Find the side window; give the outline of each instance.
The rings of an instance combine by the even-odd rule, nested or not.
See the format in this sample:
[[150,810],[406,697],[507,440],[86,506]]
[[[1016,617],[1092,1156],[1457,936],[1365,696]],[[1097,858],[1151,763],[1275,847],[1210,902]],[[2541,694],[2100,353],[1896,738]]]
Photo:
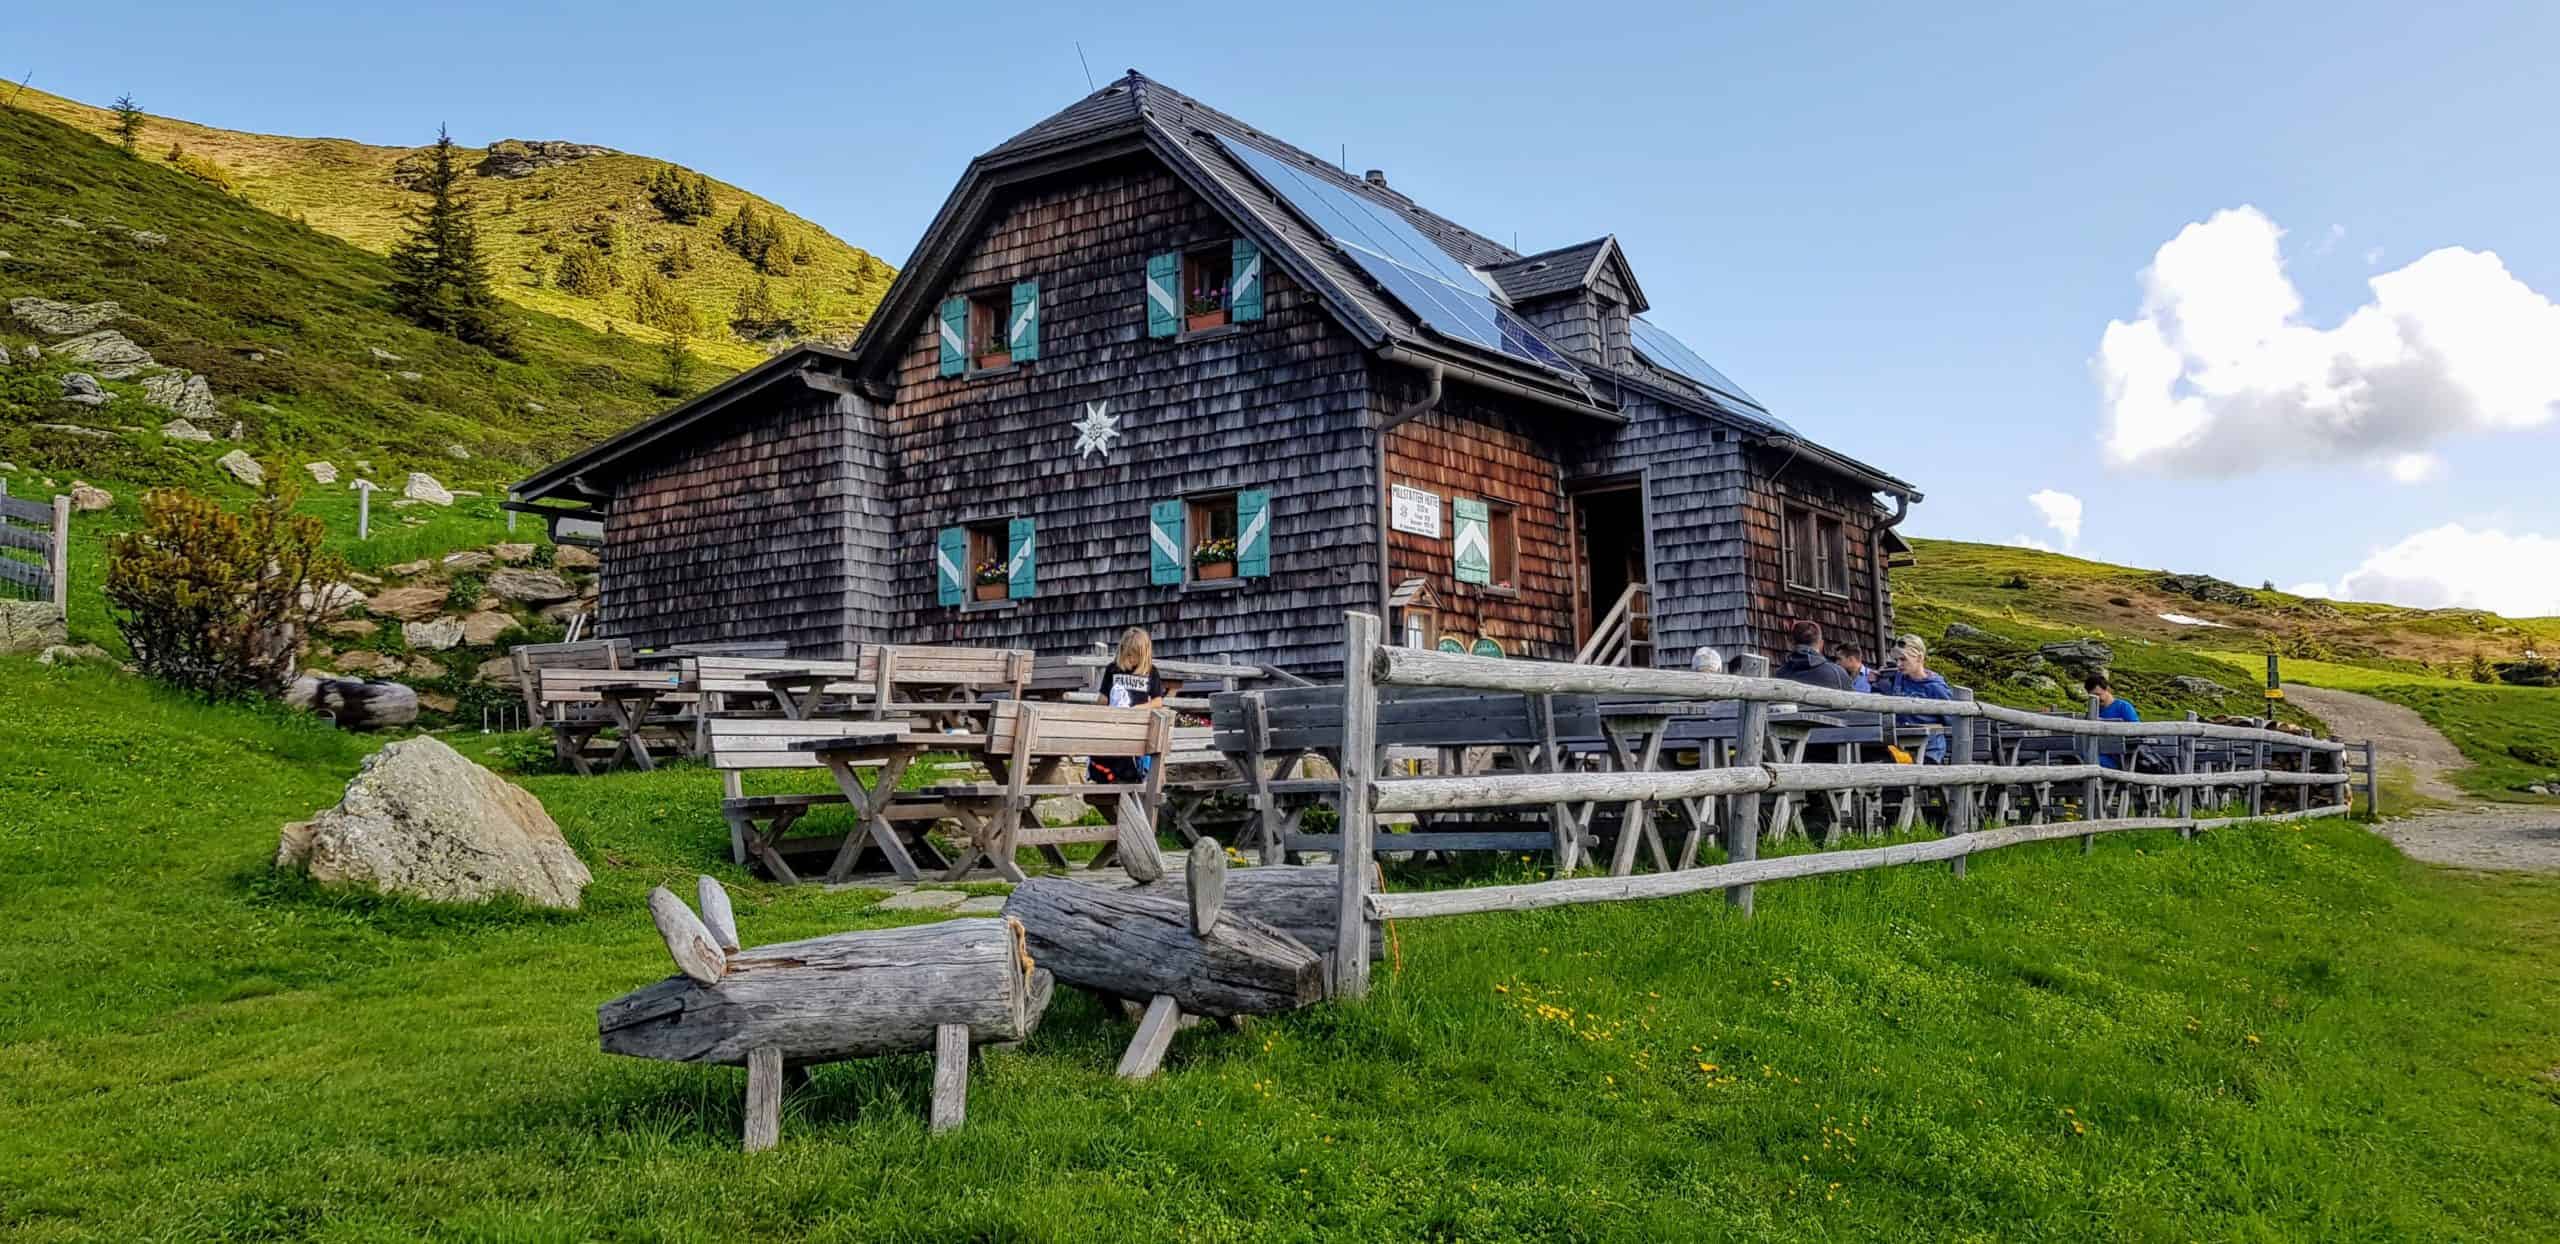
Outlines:
[[1817,521],[1819,583],[1824,592],[1836,595],[1846,595],[1849,591],[1845,527],[1840,519],[1822,515]]
[[1519,580],[1516,510],[1512,506],[1488,503],[1487,518],[1490,554],[1490,584],[1499,587],[1516,587]]
[[1842,519],[1805,508],[1790,506],[1783,511],[1783,560],[1786,585],[1797,590],[1844,596],[1850,592],[1846,527]]
[[1814,563],[1814,516],[1810,510],[1789,506],[1783,512],[1783,571],[1786,584],[1790,587],[1807,590],[1819,590],[1818,572]]
[[1238,490],[1157,502],[1150,509],[1151,583],[1167,585],[1265,577],[1270,573],[1270,493],[1260,490]]

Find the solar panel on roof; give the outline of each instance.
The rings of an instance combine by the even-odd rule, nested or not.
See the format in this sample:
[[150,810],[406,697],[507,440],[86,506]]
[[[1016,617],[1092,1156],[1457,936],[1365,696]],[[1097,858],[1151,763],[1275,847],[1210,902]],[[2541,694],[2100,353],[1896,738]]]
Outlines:
[[1397,213],[1362,196],[1306,173],[1275,157],[1222,135],[1219,141],[1266,186],[1344,250],[1357,265],[1414,316],[1440,335],[1541,366],[1581,383],[1582,371],[1524,321],[1499,302],[1480,275],[1442,250]]
[[1757,413],[1767,413],[1760,403],[1673,335],[1640,317],[1634,317],[1631,332],[1634,348],[1654,365],[1688,378],[1722,395],[1744,403]]

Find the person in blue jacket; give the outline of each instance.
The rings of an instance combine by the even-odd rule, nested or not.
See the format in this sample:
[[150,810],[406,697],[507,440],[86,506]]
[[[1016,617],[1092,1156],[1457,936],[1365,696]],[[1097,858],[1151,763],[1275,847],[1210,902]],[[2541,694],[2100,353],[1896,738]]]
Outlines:
[[1849,690],[1861,693],[1874,691],[1871,673],[1865,665],[1862,648],[1857,643],[1844,641],[1830,646],[1830,656],[1850,678]]
[[[2096,702],[2099,720],[2139,722],[2143,719],[2133,702],[2117,696],[2108,677],[2104,672],[2093,672],[2084,679],[2084,689]],[[2099,758],[2100,766],[2111,769],[2123,767],[2116,756],[2102,754]]]
[[[1874,690],[1878,694],[1952,701],[1957,698],[1944,677],[1926,668],[1926,643],[1919,635],[1904,635],[1899,642],[1896,667],[1882,672],[1874,681]],[[1948,741],[1943,733],[1928,736],[1921,755],[1922,763],[1945,763]],[[1942,715],[1920,714],[1902,714],[1900,720],[1908,724],[1945,726],[1949,719]]]

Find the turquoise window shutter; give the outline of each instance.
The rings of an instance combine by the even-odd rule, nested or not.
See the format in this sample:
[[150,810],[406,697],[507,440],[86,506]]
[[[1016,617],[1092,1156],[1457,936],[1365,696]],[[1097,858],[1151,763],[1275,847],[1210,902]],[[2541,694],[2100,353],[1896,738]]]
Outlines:
[[1250,240],[1240,238],[1233,241],[1231,257],[1230,319],[1235,322],[1259,321],[1263,313],[1263,270],[1262,257],[1256,245]]
[[1152,255],[1147,262],[1147,312],[1148,336],[1156,338],[1176,336],[1181,322],[1180,256],[1177,252]]
[[1488,509],[1480,499],[1458,498],[1452,501],[1454,546],[1455,578],[1462,583],[1490,584],[1490,546]]
[[1008,530],[1007,597],[1015,600],[1036,595],[1036,579],[1034,521],[1028,517],[1009,520]]
[[1012,360],[1016,362],[1035,360],[1039,358],[1039,286],[1036,280],[1017,282],[1012,288],[1012,302],[1009,323],[1008,344]]
[[966,368],[965,359],[967,347],[968,303],[965,297],[953,296],[942,305],[939,321],[939,373],[944,376],[961,375]]
[[966,596],[969,578],[967,536],[964,528],[943,528],[938,535],[935,554],[935,565],[938,602],[946,607],[960,605]]
[[1184,543],[1185,503],[1177,499],[1157,502],[1151,506],[1148,534],[1151,558],[1151,583],[1158,585],[1179,585],[1184,581],[1187,550]]
[[1269,492],[1259,490],[1247,490],[1237,493],[1238,551],[1236,573],[1243,578],[1267,577],[1270,566],[1270,531]]

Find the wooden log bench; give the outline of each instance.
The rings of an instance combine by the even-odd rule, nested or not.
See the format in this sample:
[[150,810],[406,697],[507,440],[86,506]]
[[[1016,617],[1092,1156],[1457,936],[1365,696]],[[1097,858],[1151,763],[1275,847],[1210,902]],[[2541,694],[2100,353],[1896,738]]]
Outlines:
[[1326,995],[1324,958],[1284,931],[1228,909],[1228,876],[1223,848],[1205,839],[1190,851],[1186,883],[1179,897],[1110,889],[1064,878],[1038,878],[1016,886],[1003,911],[1021,924],[1030,954],[1059,980],[1112,1000],[1145,1001],[1138,1028],[1116,1072],[1125,1079],[1154,1076],[1185,1014],[1236,1023],[1249,1016],[1310,1006]]
[[598,1010],[599,1043],[607,1053],[680,1062],[742,1066],[748,1071],[744,1148],[755,1153],[778,1143],[783,1090],[816,1063],[930,1050],[936,1057],[930,1119],[936,1133],[956,1128],[964,1120],[968,1054],[973,1046],[1022,1041],[1034,1030],[1052,994],[1051,976],[1034,965],[1021,924],[1011,919],[959,919],[911,927],[856,931],[742,950],[729,897],[714,878],[698,878],[699,916],[664,886],[650,894],[651,916],[681,973],[604,1004]]

